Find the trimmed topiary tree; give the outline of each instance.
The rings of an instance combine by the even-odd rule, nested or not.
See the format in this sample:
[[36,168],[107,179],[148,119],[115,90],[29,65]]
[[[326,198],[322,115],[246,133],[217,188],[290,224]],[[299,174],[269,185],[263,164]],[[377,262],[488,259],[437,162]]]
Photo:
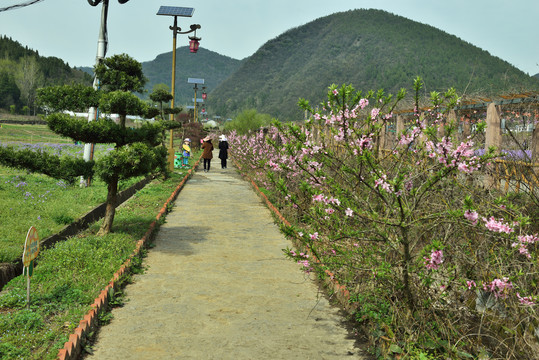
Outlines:
[[[86,162],[82,159],[60,159],[50,155],[28,151],[17,151],[10,147],[0,148],[0,163],[9,166],[28,169],[72,182],[78,176],[89,177],[96,173],[107,185],[108,191],[105,217],[98,234],[103,235],[111,231],[115,214],[119,181],[125,179],[157,172],[166,172],[166,160],[167,150],[161,145],[161,135],[163,127],[161,123],[153,124],[146,122],[137,128],[126,128],[127,114],[147,117],[149,113],[147,105],[131,92],[142,92],[145,81],[141,64],[124,53],[104,59],[93,69],[101,82],[101,90],[80,86],[58,86],[39,89],[38,94],[40,104],[53,111],[46,119],[50,130],[79,142],[114,144],[114,150],[97,161]],[[89,122],[85,119],[73,117],[59,111],[81,111],[90,107],[98,107],[105,114],[119,114],[118,124],[108,117]]]

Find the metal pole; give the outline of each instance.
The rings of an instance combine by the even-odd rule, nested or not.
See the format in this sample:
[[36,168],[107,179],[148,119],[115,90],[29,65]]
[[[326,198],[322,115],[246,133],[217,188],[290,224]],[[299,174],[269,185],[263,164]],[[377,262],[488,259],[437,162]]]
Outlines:
[[27,269],[28,273],[27,274],[27,309],[30,309],[30,283],[29,266]]
[[196,123],[198,122],[197,107],[197,95],[196,97],[197,91],[197,84],[195,84],[194,89],[194,122]]
[[[96,60],[96,66],[99,62],[99,61],[105,57],[107,45],[106,32],[106,25],[108,9],[108,0],[104,0],[103,3],[102,9],[100,31],[99,31],[97,51]],[[85,143],[84,148],[83,158],[86,162],[92,160],[93,156],[93,144]],[[96,120],[97,116],[97,109],[94,107],[90,107],[88,115],[88,122]],[[81,186],[90,186],[90,179],[85,179],[81,176],[80,183]],[[99,81],[95,75],[94,77],[93,86],[97,90],[99,83]]]
[[[171,105],[171,109],[175,108],[174,107],[175,99],[175,80],[176,58],[176,49],[177,27],[177,16],[174,16],[173,37],[173,41],[172,64],[172,73],[171,90],[172,96]],[[173,133],[173,129],[170,129],[169,136],[170,136],[169,143],[168,161],[169,165],[169,170],[172,171],[174,170],[174,156]],[[173,121],[174,119],[174,115],[172,112],[170,115],[170,120]]]

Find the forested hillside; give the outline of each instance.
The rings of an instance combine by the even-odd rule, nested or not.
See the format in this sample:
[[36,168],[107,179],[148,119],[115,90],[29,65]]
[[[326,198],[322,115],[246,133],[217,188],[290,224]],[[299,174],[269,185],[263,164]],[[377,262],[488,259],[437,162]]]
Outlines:
[[504,61],[475,46],[435,28],[380,10],[353,10],[324,17],[286,32],[265,44],[243,64],[239,70],[210,94],[208,104],[212,111],[225,116],[230,116],[245,108],[255,108],[260,112],[268,113],[282,120],[294,120],[303,116],[297,106],[298,98],[302,97],[318,103],[324,99],[327,87],[332,84],[348,83],[359,89],[366,90],[383,88],[388,92],[394,93],[403,87],[410,88],[413,78],[419,75],[425,80],[425,91],[443,90],[453,86],[461,93],[490,95],[538,88],[539,81]]
[[41,57],[38,52],[23,46],[18,42],[6,36],[0,37],[0,109],[16,113],[29,113],[34,111],[35,90],[40,87],[49,85],[64,84],[74,82],[81,82],[90,85],[92,80],[91,76],[79,70],[72,68],[61,59],[54,57]]
[[[216,88],[216,86],[226,79],[240,67],[242,61],[227,57],[201,47],[197,53],[190,53],[189,48],[185,46],[177,48],[176,53],[176,80],[175,91],[176,95],[175,102],[178,105],[192,105],[192,99],[194,95],[193,85],[187,83],[187,78],[203,78],[208,92]],[[172,58],[172,51],[158,55],[153,61],[142,63],[144,75],[149,79],[145,88],[151,92],[154,85],[162,83],[171,86]],[[147,98],[147,92],[143,97]]]

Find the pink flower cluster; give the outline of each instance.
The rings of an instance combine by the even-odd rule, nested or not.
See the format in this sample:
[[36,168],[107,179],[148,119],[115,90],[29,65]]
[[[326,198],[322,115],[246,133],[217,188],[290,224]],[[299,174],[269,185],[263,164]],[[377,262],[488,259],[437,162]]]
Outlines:
[[390,193],[394,192],[393,191],[390,184],[386,181],[387,177],[387,176],[385,173],[382,177],[374,181],[374,188],[376,188],[379,186],[387,192]]
[[371,150],[373,147],[373,137],[372,139],[373,133],[368,136],[364,135],[359,139],[355,142],[353,152],[356,156],[363,153],[364,150]]
[[483,288],[485,291],[489,291],[493,293],[496,298],[506,298],[509,292],[513,289],[513,285],[511,281],[506,277],[502,279],[494,279],[492,282],[483,284]]
[[359,106],[362,110],[363,109],[367,106],[369,105],[369,103],[368,99],[362,98],[359,102]]
[[314,201],[312,202],[322,202],[327,205],[332,204],[339,206],[341,203],[339,199],[333,197],[327,198],[329,197],[324,196],[324,194],[320,194],[313,196],[312,200]]
[[411,132],[410,134],[402,134],[400,139],[399,141],[399,145],[408,145],[418,137],[421,133],[421,127],[414,127]]
[[322,150],[322,147],[317,145],[316,145],[310,141],[307,141],[303,144],[304,146],[301,150],[304,155],[312,155],[316,154]]
[[[318,113],[313,114],[313,119],[317,121],[323,120],[326,125],[341,124],[345,124],[345,123],[349,126],[348,119],[356,119],[360,116],[359,111],[363,109],[369,105],[369,100],[364,98],[359,101],[359,103],[351,110],[347,107],[337,113],[333,113],[331,110],[328,115],[322,115]],[[377,116],[378,116],[380,109],[374,108],[371,111],[371,117],[374,121]],[[328,103],[324,110],[326,111],[332,107],[331,103]],[[332,92],[336,97],[338,94],[338,90],[333,90]],[[337,137],[342,138],[344,134],[341,130],[341,134]],[[309,123],[311,120],[308,120]]]
[[297,263],[303,266],[303,270],[308,273],[314,270],[311,266],[310,262],[309,261],[309,255],[305,253],[302,252],[298,254],[294,251],[290,249],[289,255],[297,259]]
[[493,232],[504,233],[510,234],[515,230],[501,220],[496,220],[493,216],[488,219],[484,218],[482,219],[485,223],[485,227],[489,230]]
[[474,210],[466,210],[464,213],[464,217],[468,220],[475,226],[478,222],[478,213]]
[[525,306],[533,306],[536,304],[533,298],[529,296],[521,297],[519,293],[517,291],[517,297],[520,303]]
[[529,244],[533,244],[539,242],[539,237],[538,239],[537,234],[533,235],[522,235],[517,237],[518,241],[519,242],[513,242],[511,246],[515,248],[515,247],[519,247],[519,252],[520,254],[525,256],[530,259],[531,259],[531,255],[527,247]]
[[373,121],[376,120],[377,116],[379,115],[380,109],[378,108],[372,108],[371,113],[371,118]]
[[[303,170],[298,164],[302,163],[305,156],[314,154],[322,149],[318,146],[314,145],[311,139],[312,135],[307,130],[303,130],[307,138],[305,145],[306,150],[299,151],[294,155],[278,151],[266,140],[271,140],[282,144],[284,150],[286,145],[291,141],[275,127],[270,127],[266,133],[262,130],[255,133],[241,136],[234,132],[229,135],[229,141],[231,145],[231,154],[239,163],[248,168],[262,171],[254,171],[257,175],[254,179],[267,187],[266,178],[266,171],[270,170],[276,172],[287,180],[292,180],[298,177]],[[319,164],[312,162],[309,167],[309,171],[314,174]]]
[[462,142],[455,148],[449,138],[444,137],[441,141],[435,144],[431,141],[426,142],[426,149],[429,153],[430,158],[437,158],[439,163],[449,168],[453,168],[455,167],[460,171],[468,174],[480,168],[479,157],[474,156],[473,143],[472,141]]
[[435,270],[439,268],[439,265],[443,263],[444,259],[442,250],[433,250],[430,255],[430,257],[425,257],[424,259],[424,263],[427,269],[431,270]]

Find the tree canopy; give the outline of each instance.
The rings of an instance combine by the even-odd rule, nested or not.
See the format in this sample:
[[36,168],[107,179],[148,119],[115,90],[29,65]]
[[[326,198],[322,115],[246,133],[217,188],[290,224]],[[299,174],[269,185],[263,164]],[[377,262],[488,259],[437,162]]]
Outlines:
[[79,83],[87,85],[91,85],[91,76],[88,74],[78,69],[72,68],[66,63],[60,59],[55,57],[41,57],[38,52],[23,46],[18,42],[6,36],[0,37],[0,109],[9,109],[13,106],[19,113],[23,106],[33,108],[37,89],[43,86],[61,85],[71,83]]
[[[166,172],[166,149],[160,145],[163,126],[158,123],[145,123],[135,128],[126,128],[126,115],[144,116],[148,111],[148,106],[131,92],[142,90],[145,80],[142,73],[140,64],[124,53],[106,59],[98,65],[96,73],[103,77],[103,86],[99,91],[84,85],[55,86],[39,89],[39,103],[54,112],[46,117],[49,128],[60,135],[69,137],[76,141],[83,141],[87,143],[115,143],[114,150],[96,161],[85,162],[81,159],[64,158],[30,150],[18,151],[11,147],[0,147],[0,161],[3,165],[41,172],[50,176],[72,182],[76,176],[91,177],[94,173],[107,183],[108,192],[105,218],[100,230],[101,235],[111,231],[115,213],[119,180],[156,172]],[[120,115],[118,123],[107,117],[92,121],[71,116],[63,112],[84,109],[91,106],[98,106],[102,112],[108,115],[115,113]]]

